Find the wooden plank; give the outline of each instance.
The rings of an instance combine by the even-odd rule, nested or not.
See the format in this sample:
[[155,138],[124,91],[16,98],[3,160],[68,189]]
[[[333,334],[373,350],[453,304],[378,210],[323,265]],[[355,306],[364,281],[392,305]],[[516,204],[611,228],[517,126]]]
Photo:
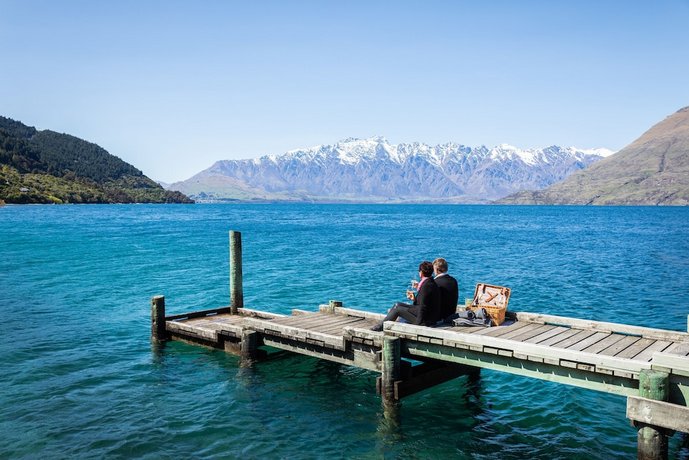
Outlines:
[[292,318],[288,321],[282,320],[277,320],[276,323],[285,326],[309,330],[319,331],[328,327],[331,325],[340,323],[347,318],[343,316],[329,315],[320,315],[316,317],[300,317]]
[[532,313],[514,312],[518,321],[526,321],[573,327],[604,332],[616,332],[627,335],[637,335],[649,338],[672,341],[689,342],[689,335],[685,332],[679,332],[636,326],[613,323],[579,319]]
[[203,317],[211,315],[215,315],[223,313],[230,313],[230,307],[223,307],[211,309],[194,311],[186,313],[174,315],[169,315],[164,318],[168,321],[172,321],[182,319],[190,319],[199,317]]
[[181,335],[189,335],[193,337],[202,338],[214,342],[218,341],[217,331],[199,327],[196,327],[183,322],[173,321],[166,321],[166,330],[172,333],[177,333]]
[[555,338],[560,335],[567,332],[571,331],[571,329],[567,327],[557,326],[559,327],[552,327],[551,329],[529,338],[523,341],[530,343],[541,343],[548,339]]
[[238,309],[239,315],[246,317],[257,318],[267,320],[278,318],[286,317],[286,315],[264,311],[261,311],[244,307]]
[[360,328],[360,327],[347,326],[343,328],[343,335],[346,340],[351,341],[354,337],[369,341],[373,344],[372,345],[380,348],[382,345],[384,335],[382,332],[372,331],[369,329]]
[[673,344],[672,342],[658,340],[645,349],[640,353],[632,358],[630,359],[646,362],[651,361],[655,352],[661,352],[665,350]]
[[602,354],[612,356],[619,356],[619,353],[630,347],[637,342],[642,339],[637,336],[622,336],[623,338],[614,344],[603,350],[599,353]]
[[655,352],[651,362],[652,366],[659,366],[671,369],[672,374],[676,373],[682,375],[689,375],[689,357],[670,354],[663,352]]
[[350,318],[348,319],[344,319],[337,323],[326,328],[321,328],[315,329],[319,332],[336,335],[342,335],[345,327],[350,326],[354,326],[366,321],[362,318]]
[[680,343],[671,350],[666,351],[666,353],[669,353],[674,355],[683,356],[687,356],[689,353],[689,343]]
[[683,406],[662,401],[658,401],[637,396],[629,396],[627,399],[627,405],[626,416],[631,420],[655,427],[660,427],[685,433],[689,432],[689,408]]
[[597,333],[594,331],[590,331],[575,329],[572,330],[577,331],[575,334],[565,339],[551,345],[558,348],[567,348],[572,346],[582,341]]
[[[518,342],[498,337],[488,337],[472,334],[463,334],[445,330],[430,329],[407,324],[393,323],[386,323],[384,332],[393,334],[402,333],[420,334],[428,335],[432,333],[434,337],[443,339],[445,343],[460,343],[481,350],[485,347],[489,347],[495,349],[510,350],[517,354],[550,360],[565,359],[607,369],[623,371],[637,374],[642,369],[650,369],[650,363],[628,360],[574,350],[548,347],[537,344]],[[450,352],[449,347],[443,347]],[[605,337],[609,334],[601,334]]]
[[283,325],[247,317],[246,322],[247,327],[267,335],[279,335],[299,341],[311,341],[306,343],[322,342],[324,346],[326,346],[340,350],[345,350],[345,344],[343,336],[336,336],[330,335],[295,327]]
[[520,341],[525,341],[528,339],[549,331],[555,328],[555,326],[547,325],[539,325],[538,327],[530,331],[526,331],[511,338],[511,340]]
[[[596,332],[585,339],[584,339],[566,348],[567,350],[576,351],[580,351],[604,339],[605,338],[610,336],[610,334],[605,332]],[[556,347],[560,348],[558,344]]]
[[333,324],[341,323],[344,317],[337,316],[333,315],[328,315],[328,317],[309,318],[305,321],[299,321],[291,323],[290,326],[314,330],[327,327]]
[[[511,325],[507,326],[496,326],[485,328],[476,328],[484,330],[480,332],[483,335],[497,337],[504,337],[508,334],[512,334],[518,331],[522,330],[527,327],[531,326],[533,325],[529,323],[524,322],[520,323],[515,323]],[[480,333],[477,330],[476,333]]]
[[[357,316],[368,319],[372,319],[378,321],[382,321],[386,315],[384,314],[370,312],[343,307],[336,308],[334,313],[329,314],[342,315],[346,315]],[[329,308],[329,305],[320,305],[319,308],[322,309]]]
[[626,358],[630,359],[642,352],[646,348],[657,341],[655,339],[641,338],[631,346],[621,351],[617,354],[615,356],[622,358]]
[[[561,334],[560,334],[539,342],[541,345],[548,346],[553,346],[554,344],[562,342],[569,339],[578,334],[582,332],[581,330],[568,328],[565,326],[567,330]],[[593,332],[591,330],[591,335]]]
[[510,334],[526,327],[532,326],[532,323],[523,322],[521,323],[516,323],[510,326],[502,327],[504,326],[482,327],[474,327],[471,331],[473,334],[486,335],[493,337],[498,337],[502,336],[506,334]]
[[477,333],[484,334],[491,331],[496,332],[497,328],[488,327],[474,326],[453,326],[448,329],[460,333],[470,334]]
[[626,336],[618,334],[610,334],[609,336],[581,350],[590,353],[598,353],[622,340]]
[[507,333],[502,335],[501,338],[506,339],[511,339],[524,333],[542,328],[545,325],[534,323],[530,323],[525,326],[519,329],[512,330]]
[[290,316],[274,320],[276,323],[288,326],[292,326],[298,324],[307,324],[320,321],[324,319],[328,319],[332,318],[332,315],[327,315],[315,313],[300,315]]
[[320,348],[314,345],[306,343],[302,343],[279,337],[263,336],[263,343],[268,346],[300,354],[346,365],[355,365],[361,368],[370,370],[380,372],[380,366],[376,354],[366,353],[348,353],[325,348]]
[[[229,314],[232,307],[226,306],[224,307],[195,311],[181,314],[166,316],[166,320],[171,321],[183,319],[190,319],[200,317],[204,317],[216,315],[222,315]],[[280,317],[285,317],[286,315],[257,310],[246,308],[238,308],[238,315],[231,315],[233,316],[256,317],[264,319],[270,319]]]

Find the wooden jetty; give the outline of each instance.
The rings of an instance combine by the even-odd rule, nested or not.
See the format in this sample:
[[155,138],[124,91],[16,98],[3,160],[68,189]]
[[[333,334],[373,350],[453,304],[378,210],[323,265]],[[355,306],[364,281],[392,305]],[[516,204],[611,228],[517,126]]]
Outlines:
[[615,394],[627,397],[627,416],[638,429],[638,458],[666,459],[668,436],[677,431],[689,434],[689,333],[539,314],[508,312],[508,319],[503,325],[495,327],[428,327],[387,321],[382,332],[370,331],[371,327],[383,319],[383,315],[346,308],[338,300],[319,306],[317,311],[292,310],[289,316],[244,308],[243,301],[241,262],[241,234],[230,231],[230,270],[231,306],[166,317],[164,296],[152,298],[152,340],[179,340],[221,349],[240,355],[243,363],[249,365],[261,359],[265,346],[378,372],[376,387],[385,404],[393,405],[404,397],[462,375],[476,375],[484,368]]

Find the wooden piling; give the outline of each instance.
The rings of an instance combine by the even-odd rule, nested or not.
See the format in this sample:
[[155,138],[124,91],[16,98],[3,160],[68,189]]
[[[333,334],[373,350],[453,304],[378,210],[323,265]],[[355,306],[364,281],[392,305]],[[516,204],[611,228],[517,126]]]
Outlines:
[[[639,424],[639,428],[637,438],[638,460],[666,460],[668,457],[668,438],[664,429],[660,427],[643,424]],[[639,375],[639,392],[641,397],[661,401],[667,401],[669,397],[669,373],[654,370],[642,370]]]
[[151,302],[151,340],[158,342],[167,340],[167,336],[165,320],[165,298],[161,295],[152,297]]
[[333,313],[335,312],[337,308],[341,308],[343,306],[343,302],[335,300],[330,300],[328,306],[328,311],[329,313]]
[[251,366],[256,361],[259,339],[259,334],[251,330],[246,329],[242,330],[241,339],[240,350],[241,364],[244,366]]
[[382,371],[381,394],[384,403],[394,403],[397,399],[395,393],[395,382],[400,379],[401,359],[401,343],[399,338],[390,336],[385,336],[383,341],[382,354]]
[[231,314],[235,315],[238,314],[238,308],[243,308],[243,291],[242,268],[242,252],[241,233],[237,231],[230,231],[229,234],[230,256],[230,294],[231,300],[230,304],[231,308]]

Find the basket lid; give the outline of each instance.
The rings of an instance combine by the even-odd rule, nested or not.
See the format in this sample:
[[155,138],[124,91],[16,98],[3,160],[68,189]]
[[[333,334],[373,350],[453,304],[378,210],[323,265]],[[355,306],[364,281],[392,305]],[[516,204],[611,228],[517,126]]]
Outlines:
[[477,283],[474,294],[473,303],[480,306],[489,306],[505,308],[506,310],[508,304],[511,292],[511,289],[507,287],[482,283]]

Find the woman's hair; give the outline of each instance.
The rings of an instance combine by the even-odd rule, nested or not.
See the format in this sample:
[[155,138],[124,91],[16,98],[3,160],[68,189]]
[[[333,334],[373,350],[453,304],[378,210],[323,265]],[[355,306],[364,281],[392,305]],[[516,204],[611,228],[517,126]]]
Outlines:
[[433,272],[433,265],[431,262],[427,261],[423,261],[419,266],[419,270],[423,275],[424,277],[428,277],[432,276]]
[[447,261],[443,258],[438,258],[433,261],[433,265],[435,268],[437,273],[446,273],[448,270],[448,266]]

